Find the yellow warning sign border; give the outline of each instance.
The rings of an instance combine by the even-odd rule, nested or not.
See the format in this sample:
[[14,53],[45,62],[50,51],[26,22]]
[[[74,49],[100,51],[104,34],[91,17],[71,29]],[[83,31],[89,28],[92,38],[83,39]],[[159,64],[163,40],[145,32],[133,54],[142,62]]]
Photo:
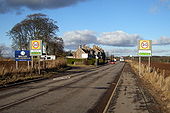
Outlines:
[[[42,48],[42,40],[31,40],[30,45],[30,50],[41,50]],[[38,47],[35,48],[33,45],[36,41],[38,43]]]
[[[139,40],[138,46],[138,50],[151,50],[152,48],[152,41],[150,40]],[[148,47],[144,48],[142,47],[142,43],[144,43],[145,41],[148,45]]]

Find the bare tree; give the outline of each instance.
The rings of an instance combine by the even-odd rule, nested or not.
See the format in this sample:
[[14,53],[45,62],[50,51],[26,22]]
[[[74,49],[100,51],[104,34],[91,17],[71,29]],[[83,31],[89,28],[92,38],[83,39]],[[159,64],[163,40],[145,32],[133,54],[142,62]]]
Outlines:
[[55,39],[56,31],[58,31],[59,26],[55,25],[56,21],[53,20],[48,18],[47,17],[45,14],[37,13],[39,14],[35,14],[29,15],[22,21],[14,26],[8,33],[13,42],[12,45],[13,48],[16,49],[22,50],[23,49],[28,49],[29,47],[29,41],[32,40],[39,39],[43,41],[43,42],[47,42],[49,45],[50,40],[51,40]]
[[57,57],[65,55],[64,54],[64,43],[62,38],[55,37],[54,39],[49,42],[47,52],[48,50],[50,55],[51,54],[58,56]]
[[0,45],[0,57],[2,57],[4,49],[4,46]]

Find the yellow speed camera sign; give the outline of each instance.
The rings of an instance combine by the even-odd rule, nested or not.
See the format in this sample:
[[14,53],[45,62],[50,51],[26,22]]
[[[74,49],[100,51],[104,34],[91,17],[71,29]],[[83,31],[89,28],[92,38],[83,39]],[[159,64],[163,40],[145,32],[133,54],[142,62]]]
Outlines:
[[139,50],[151,50],[151,40],[139,40]]

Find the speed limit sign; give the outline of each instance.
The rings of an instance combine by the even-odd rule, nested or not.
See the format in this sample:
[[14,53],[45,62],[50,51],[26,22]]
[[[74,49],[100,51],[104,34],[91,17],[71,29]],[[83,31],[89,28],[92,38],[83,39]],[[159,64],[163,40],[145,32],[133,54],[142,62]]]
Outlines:
[[32,40],[31,45],[31,49],[41,49],[41,42],[43,41],[39,40]]
[[37,56],[42,55],[42,40],[31,40],[30,43],[30,55],[33,56]]
[[140,40],[139,43],[139,50],[151,50],[151,40]]
[[141,56],[152,56],[152,44],[151,40],[139,40],[138,49],[138,55]]
[[141,44],[141,47],[144,48],[148,48],[149,44],[147,41],[143,41]]
[[33,41],[33,48],[38,48],[39,46],[39,42],[35,41],[34,43]]

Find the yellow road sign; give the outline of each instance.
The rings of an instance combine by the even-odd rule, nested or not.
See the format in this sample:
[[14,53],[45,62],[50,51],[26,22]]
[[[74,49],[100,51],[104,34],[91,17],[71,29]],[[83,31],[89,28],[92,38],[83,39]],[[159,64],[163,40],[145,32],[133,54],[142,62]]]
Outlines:
[[42,40],[30,40],[30,55],[33,56],[37,56],[42,55]]
[[31,43],[31,50],[39,50],[43,48],[41,48],[42,44],[42,41],[40,40],[32,40]]
[[139,50],[151,50],[151,40],[139,40]]

